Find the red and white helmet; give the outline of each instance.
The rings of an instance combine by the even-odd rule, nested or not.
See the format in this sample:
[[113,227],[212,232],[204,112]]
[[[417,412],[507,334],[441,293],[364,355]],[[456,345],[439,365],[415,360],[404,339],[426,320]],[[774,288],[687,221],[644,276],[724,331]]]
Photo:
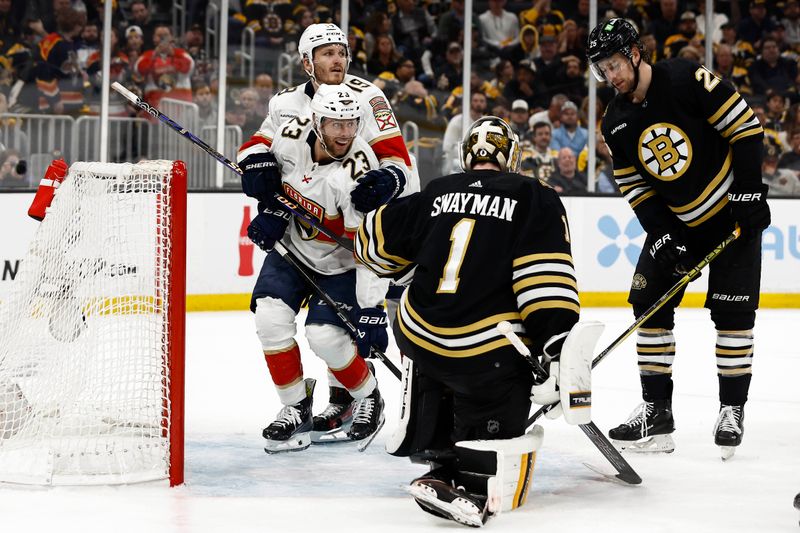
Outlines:
[[347,36],[339,27],[332,23],[317,23],[309,26],[305,29],[300,38],[298,46],[298,51],[302,59],[307,58],[311,66],[311,71],[305,71],[314,79],[313,53],[314,49],[320,46],[331,44],[339,44],[345,47],[347,59],[345,73],[349,68],[351,57],[351,53]]

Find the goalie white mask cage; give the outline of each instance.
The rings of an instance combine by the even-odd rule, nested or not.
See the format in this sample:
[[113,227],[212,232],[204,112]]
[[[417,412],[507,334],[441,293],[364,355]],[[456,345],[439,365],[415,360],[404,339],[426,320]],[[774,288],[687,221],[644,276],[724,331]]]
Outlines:
[[186,172],[183,162],[147,161],[136,164],[73,163],[34,237],[7,299],[0,306],[0,481],[33,484],[102,484],[135,482],[169,478],[171,486],[183,483],[183,433],[185,274]]

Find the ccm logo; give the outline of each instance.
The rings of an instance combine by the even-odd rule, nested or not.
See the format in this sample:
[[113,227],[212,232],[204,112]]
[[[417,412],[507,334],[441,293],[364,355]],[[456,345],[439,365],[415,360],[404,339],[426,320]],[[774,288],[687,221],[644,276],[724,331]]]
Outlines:
[[650,253],[651,257],[655,258],[656,251],[666,244],[667,241],[671,241],[671,237],[670,234],[666,234],[658,239],[652,246],[649,253]]
[[733,302],[740,302],[749,301],[749,295],[729,295],[725,294],[713,293],[712,296],[712,300],[728,301]]
[[760,201],[763,193],[729,193],[728,196],[729,201],[737,202],[741,202]]

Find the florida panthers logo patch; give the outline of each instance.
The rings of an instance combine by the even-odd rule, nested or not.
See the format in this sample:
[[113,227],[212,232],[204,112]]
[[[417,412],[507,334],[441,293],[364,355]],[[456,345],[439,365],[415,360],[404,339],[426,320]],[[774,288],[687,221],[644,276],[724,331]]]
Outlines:
[[655,177],[664,181],[671,181],[677,179],[688,169],[692,159],[692,146],[686,134],[679,127],[666,123],[658,123],[644,130],[639,139],[639,158],[644,167]]

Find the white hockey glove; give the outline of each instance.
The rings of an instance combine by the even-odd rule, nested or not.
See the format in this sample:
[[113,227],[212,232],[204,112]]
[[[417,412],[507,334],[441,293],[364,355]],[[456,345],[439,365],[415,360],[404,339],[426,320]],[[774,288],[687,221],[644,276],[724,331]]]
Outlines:
[[[560,402],[560,392],[558,384],[559,364],[557,361],[552,361],[549,365],[549,377],[542,383],[533,385],[531,391],[531,399],[533,403],[540,405],[551,405]],[[563,413],[560,403],[544,415],[550,419],[555,419],[561,416]]]

